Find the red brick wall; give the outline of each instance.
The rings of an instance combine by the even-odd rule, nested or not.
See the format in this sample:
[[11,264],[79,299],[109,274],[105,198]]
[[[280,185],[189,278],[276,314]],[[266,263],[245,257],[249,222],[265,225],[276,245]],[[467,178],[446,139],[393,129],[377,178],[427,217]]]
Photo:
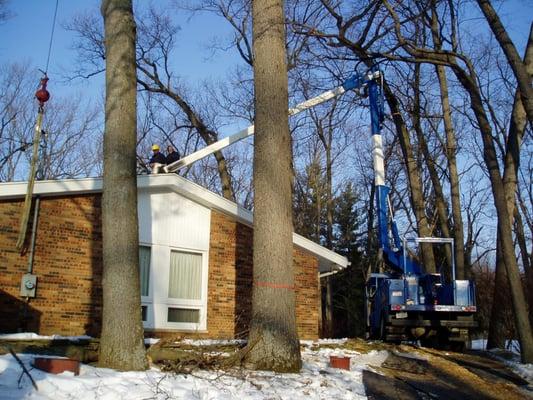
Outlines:
[[[250,315],[252,284],[252,229],[235,221],[220,213],[213,211],[211,215],[211,227],[208,292],[208,330],[209,336],[222,338],[245,337]],[[317,258],[299,249],[295,248],[293,258],[296,268],[295,284],[296,288],[296,312],[298,332],[301,339],[313,339],[318,338],[318,271]]]
[[[38,276],[37,297],[31,300],[27,306],[19,295],[21,276],[27,272],[28,256],[19,254],[15,247],[23,201],[0,201],[0,332],[15,332],[20,326],[25,331],[31,331],[46,335],[53,334],[98,336],[100,331],[102,252],[100,195],[79,196],[45,198],[41,199],[33,272]],[[200,335],[215,338],[233,338],[246,333],[251,304],[252,260],[252,230],[224,215],[213,211],[211,219],[208,295],[208,333]],[[295,248],[297,321],[300,338],[318,338],[318,307],[317,258]],[[31,222],[28,234],[28,242],[31,232]],[[24,308],[28,311],[24,319]],[[196,336],[182,332],[185,336]]]
[[[16,247],[20,214],[23,206],[23,201],[0,201],[0,332],[15,332],[18,328],[46,335],[51,334],[76,335],[85,334],[98,335],[100,330],[102,253],[101,252],[101,212],[99,195],[82,196],[57,198],[42,198],[40,205],[33,272],[37,277],[37,298],[30,299],[24,319],[25,307],[24,300],[19,296],[21,277],[27,272],[28,254],[21,256]],[[28,247],[31,233],[31,220],[31,216],[26,242]]]

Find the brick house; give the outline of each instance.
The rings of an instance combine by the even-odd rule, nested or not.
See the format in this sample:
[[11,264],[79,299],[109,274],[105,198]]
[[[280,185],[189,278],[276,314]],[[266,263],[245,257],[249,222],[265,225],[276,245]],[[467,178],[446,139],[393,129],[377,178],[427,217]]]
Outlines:
[[[233,338],[245,335],[250,313],[252,285],[252,213],[241,207],[175,174],[138,176],[138,205],[142,310],[145,330],[151,336],[174,335],[197,336],[212,338]],[[21,255],[16,249],[18,226],[26,189],[26,183],[0,183],[0,332],[32,331],[42,334],[83,335],[99,336],[102,303],[101,284],[102,260],[101,205],[102,180],[97,178],[35,182],[34,194],[40,198],[32,263],[30,263],[32,214],[28,230],[25,253]],[[298,331],[301,338],[318,338],[320,301],[318,275],[345,268],[348,262],[345,258],[294,233],[293,237]],[[26,302],[21,295],[21,278],[30,270],[37,278],[35,297]]]

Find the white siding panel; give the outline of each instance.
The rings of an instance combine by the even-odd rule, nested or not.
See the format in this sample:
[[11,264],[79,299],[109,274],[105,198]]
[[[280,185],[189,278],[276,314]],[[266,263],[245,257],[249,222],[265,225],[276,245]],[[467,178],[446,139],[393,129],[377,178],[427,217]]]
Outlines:
[[172,192],[162,193],[149,193],[144,191],[139,193],[138,207],[139,211],[139,233],[141,242],[172,247],[206,251],[209,247],[210,225],[210,210],[205,207]]
[[209,209],[183,197],[175,193],[168,193],[163,200],[168,210],[170,211],[172,223],[168,225],[169,245],[173,247],[187,248],[206,251],[209,249],[210,223],[210,217],[211,213]]
[[147,244],[152,244],[152,218],[150,204],[150,195],[146,192],[138,192],[138,211],[139,233],[139,242]]

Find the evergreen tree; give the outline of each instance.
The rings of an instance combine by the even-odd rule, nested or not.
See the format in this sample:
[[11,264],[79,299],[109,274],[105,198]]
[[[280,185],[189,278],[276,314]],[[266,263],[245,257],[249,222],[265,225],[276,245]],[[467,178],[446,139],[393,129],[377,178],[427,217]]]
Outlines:
[[359,197],[351,182],[347,182],[340,194],[335,199],[335,239],[334,243],[335,251],[347,257],[350,263],[346,269],[333,276],[333,300],[334,336],[350,337],[363,335],[365,328],[363,306],[364,308],[364,288],[365,282],[364,275],[368,263],[364,254],[365,240],[366,235],[363,230],[364,219],[361,209],[357,207],[359,202]]
[[326,219],[326,183],[323,171],[318,159],[315,158],[305,169],[304,173],[300,173],[296,175],[293,202],[293,215],[295,232],[317,243],[324,244],[324,238]]

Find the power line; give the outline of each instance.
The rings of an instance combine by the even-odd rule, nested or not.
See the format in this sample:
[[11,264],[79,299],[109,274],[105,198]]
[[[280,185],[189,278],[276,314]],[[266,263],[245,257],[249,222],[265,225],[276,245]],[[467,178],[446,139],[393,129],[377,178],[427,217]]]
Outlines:
[[46,66],[45,71],[45,75],[47,74],[48,70],[51,52],[54,34],[55,28],[56,19],[57,15],[58,7],[59,0],[56,0],[56,2],[53,20],[51,34],[49,44]]

